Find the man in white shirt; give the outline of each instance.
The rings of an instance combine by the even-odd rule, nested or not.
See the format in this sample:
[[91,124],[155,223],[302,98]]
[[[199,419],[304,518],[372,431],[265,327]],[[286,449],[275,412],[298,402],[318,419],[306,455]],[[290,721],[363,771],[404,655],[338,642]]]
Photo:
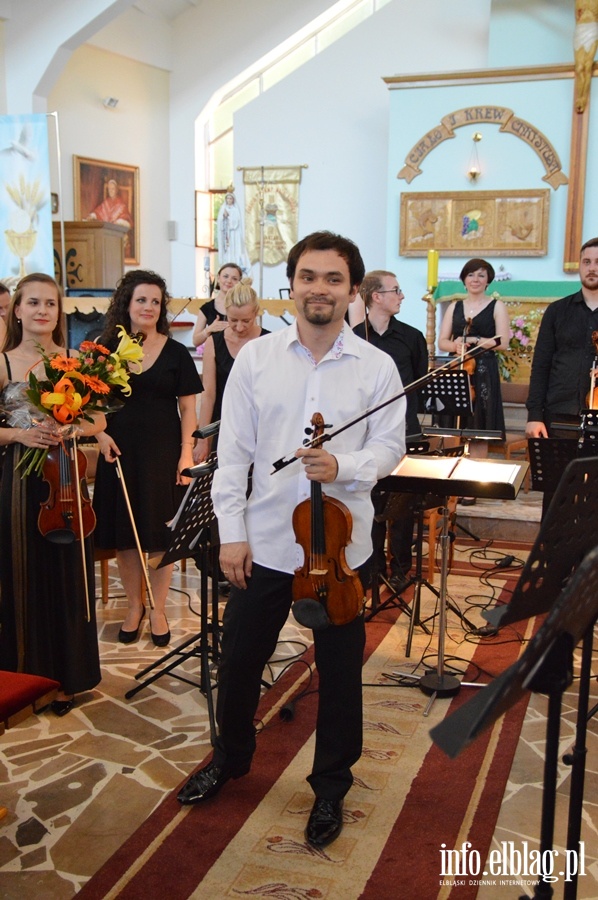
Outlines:
[[[343,319],[364,275],[363,261],[355,243],[329,232],[317,232],[303,239],[291,250],[286,268],[298,316],[294,325],[245,345],[237,356],[224,395],[218,450],[219,466],[214,478],[212,495],[219,526],[221,568],[233,587],[224,613],[221,661],[219,667],[217,714],[219,733],[212,761],[189,779],[177,797],[181,803],[196,803],[214,796],[228,780],[248,773],[256,744],[253,720],[259,702],[261,677],[291,608],[293,572],[302,564],[303,553],[291,526],[294,507],[310,496],[310,481],[326,484],[326,494],[345,503],[353,519],[352,538],[345,551],[349,566],[364,575],[371,555],[372,507],[370,493],[377,480],[390,473],[404,454],[405,399],[399,399],[337,435],[318,449],[301,447],[314,412],[320,412],[333,429],[403,391],[400,377],[391,357],[356,337]],[[319,704],[314,761],[309,781],[316,798],[305,833],[309,844],[321,848],[332,842],[341,831],[343,798],[352,784],[351,767],[361,756],[362,736],[361,674],[365,633],[362,613],[351,622],[314,631],[315,660],[319,675]],[[273,473],[273,462],[291,456],[299,459]],[[247,478],[252,464],[252,489],[247,499]]]

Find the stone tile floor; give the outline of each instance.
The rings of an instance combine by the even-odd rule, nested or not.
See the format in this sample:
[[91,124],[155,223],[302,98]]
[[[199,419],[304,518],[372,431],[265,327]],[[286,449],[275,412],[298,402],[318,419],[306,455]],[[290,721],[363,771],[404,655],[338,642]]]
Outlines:
[[[120,587],[114,563],[110,565],[110,601],[97,613],[103,677],[97,689],[79,697],[76,709],[60,720],[49,711],[29,718],[0,737],[0,802],[9,812],[0,823],[0,896],[5,900],[28,898],[72,898],[87,880],[149,815],[166,793],[176,787],[211,748],[206,699],[197,687],[166,674],[128,700],[124,695],[137,684],[133,676],[168,652],[153,647],[146,624],[137,644],[122,646],[115,642],[126,602],[117,592]],[[546,700],[533,695],[515,757],[494,839],[496,848],[504,841],[536,841],[539,830]],[[598,716],[589,725],[583,830],[586,847],[586,875],[579,881],[579,900],[598,898]],[[186,572],[176,571],[168,602],[173,648],[199,632],[199,573],[189,560]],[[272,674],[280,671],[310,643],[310,634],[289,619],[277,651]],[[560,766],[555,847],[564,848],[570,769]],[[573,702],[568,698],[562,725],[561,752],[571,747],[574,729]],[[519,888],[479,889],[478,900],[518,895]],[[199,673],[199,659],[195,655],[181,666],[194,681]],[[591,704],[598,702],[598,684],[593,681]],[[469,594],[473,580],[464,578],[463,593]]]

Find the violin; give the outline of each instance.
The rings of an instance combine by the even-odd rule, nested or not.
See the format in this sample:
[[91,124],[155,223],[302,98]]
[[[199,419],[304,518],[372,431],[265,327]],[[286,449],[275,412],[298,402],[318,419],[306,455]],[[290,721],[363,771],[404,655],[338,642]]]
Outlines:
[[[88,537],[95,528],[96,518],[87,490],[85,476],[87,461],[85,456],[74,444],[72,440],[62,442],[49,450],[42,469],[42,478],[49,484],[49,492],[47,500],[41,503],[38,518],[38,527],[41,534],[51,542],[65,544]],[[77,455],[77,463],[75,466],[75,451]]]
[[[294,510],[292,522],[295,535],[304,552],[304,561],[302,566],[295,570],[292,588],[293,614],[299,623],[315,630],[326,628],[329,624],[340,625],[349,623],[359,615],[365,602],[364,591],[358,574],[348,566],[345,556],[345,546],[351,541],[352,519],[350,511],[342,502],[323,493],[321,483],[312,481],[310,499],[302,501]],[[324,432],[324,419],[320,413],[314,413],[311,422],[315,438],[321,438]],[[312,446],[321,446],[315,440]]]
[[595,373],[598,366],[598,331],[593,331],[591,337],[596,354],[591,372],[591,379],[590,390],[586,397],[586,407],[591,410],[595,410],[598,409],[598,386],[596,386],[596,377]]

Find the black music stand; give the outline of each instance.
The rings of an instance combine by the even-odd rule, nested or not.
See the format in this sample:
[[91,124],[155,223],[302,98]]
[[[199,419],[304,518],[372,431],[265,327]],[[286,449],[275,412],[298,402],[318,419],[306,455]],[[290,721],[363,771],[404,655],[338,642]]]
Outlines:
[[[193,478],[172,524],[173,534],[170,545],[160,563],[160,567],[187,557],[194,558],[200,571],[200,631],[169,652],[161,659],[148,666],[135,676],[136,680],[145,679],[124,695],[128,699],[164,675],[171,673],[177,679],[200,689],[207,701],[212,746],[217,736],[212,693],[214,689],[210,672],[210,663],[217,663],[219,651],[218,586],[218,540],[217,526],[211,499],[211,486],[216,462],[214,457],[208,462],[186,469]],[[173,671],[189,658],[200,657],[200,677],[199,682]],[[209,609],[209,581],[211,581],[211,616]],[[150,672],[154,673],[147,678],[143,677]]]
[[439,373],[438,377],[428,383],[422,390],[423,399],[425,412],[443,416],[447,415],[459,417],[472,414],[472,405],[469,374],[465,371],[458,370]]
[[[410,578],[400,590],[395,590],[385,575],[378,571],[379,566],[375,565],[372,577],[371,602],[365,621],[369,621],[380,612],[389,608],[398,608],[410,616],[416,608],[414,603],[411,608],[402,598],[401,594],[413,584],[417,584],[422,577],[422,555],[421,548],[423,537],[423,510],[420,521],[418,502],[418,498],[410,494],[403,494],[391,493],[386,496],[386,501],[383,508],[379,514],[374,516],[377,521],[392,521],[399,518],[411,517],[417,512],[416,561],[416,574]],[[406,450],[407,455],[427,454],[429,450],[429,441],[407,439]],[[379,599],[380,587],[380,579],[390,593],[382,603]],[[429,632],[422,621],[417,622],[428,634]],[[383,493],[377,496],[385,497]],[[419,604],[416,609],[419,613]]]
[[[580,844],[586,747],[585,742],[594,626],[598,618],[598,593],[595,586],[598,573],[598,547],[594,547],[586,556],[552,607],[545,621],[519,660],[494,681],[430,731],[431,739],[453,759],[483,731],[520,699],[527,690],[548,695],[549,701],[545,745],[545,758],[541,820],[540,855],[542,859],[550,858],[553,842],[559,748],[560,719],[563,693],[572,681],[574,648],[583,639],[575,748],[568,761],[572,766],[567,841],[567,862],[571,859],[568,853],[578,853]],[[553,897],[553,889],[543,874],[534,889],[534,897]],[[577,865],[569,881],[565,881],[564,900],[573,900],[577,895]],[[533,591],[525,596],[532,601],[528,606],[533,610],[545,611],[547,605],[538,601]],[[523,614],[524,600],[518,612],[511,612],[509,622],[533,615],[534,611]]]
[[[438,661],[436,670],[421,677],[410,674],[403,676],[417,681],[420,689],[431,697],[423,715],[428,715],[435,698],[456,695],[462,686],[480,687],[478,684],[461,682],[455,677],[444,672],[444,648],[446,623],[449,544],[449,518],[448,499],[450,495],[489,497],[508,499],[516,497],[528,467],[527,463],[479,460],[466,457],[455,458],[447,457],[405,456],[391,475],[379,482],[380,489],[440,494],[443,498],[441,537],[441,567],[439,600],[438,651]],[[461,618],[473,631],[476,627],[459,612]]]

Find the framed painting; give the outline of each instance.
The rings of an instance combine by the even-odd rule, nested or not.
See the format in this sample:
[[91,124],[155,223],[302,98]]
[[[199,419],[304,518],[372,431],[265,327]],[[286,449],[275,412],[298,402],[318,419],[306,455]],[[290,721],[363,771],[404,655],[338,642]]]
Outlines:
[[399,253],[405,257],[424,256],[431,248],[446,256],[470,257],[483,256],[541,256],[547,254],[549,207],[549,189],[534,190],[403,193],[401,199]]
[[138,265],[140,260],[139,245],[139,167],[74,156],[74,218],[79,221],[94,219],[119,224],[128,228],[125,240],[124,265]]

